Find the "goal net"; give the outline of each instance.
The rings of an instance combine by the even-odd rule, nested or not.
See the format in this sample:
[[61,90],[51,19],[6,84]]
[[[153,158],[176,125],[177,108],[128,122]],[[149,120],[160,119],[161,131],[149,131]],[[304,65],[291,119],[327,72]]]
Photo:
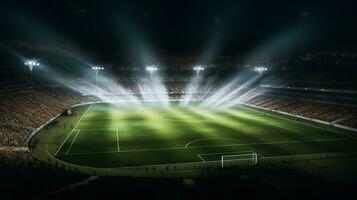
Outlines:
[[253,152],[251,153],[238,154],[230,155],[222,155],[221,158],[221,166],[223,167],[237,165],[253,165],[257,164],[257,154]]

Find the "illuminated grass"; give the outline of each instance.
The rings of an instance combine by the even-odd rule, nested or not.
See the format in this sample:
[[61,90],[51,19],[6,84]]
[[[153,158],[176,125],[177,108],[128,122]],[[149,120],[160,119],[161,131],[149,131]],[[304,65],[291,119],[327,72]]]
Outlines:
[[[110,168],[195,162],[201,161],[197,155],[206,153],[252,151],[264,156],[274,156],[345,151],[357,150],[357,142],[355,136],[343,131],[335,132],[282,117],[243,107],[238,107],[227,110],[211,110],[193,105],[183,107],[179,105],[175,106],[163,107],[151,104],[144,107],[131,108],[108,104],[97,104],[92,106],[88,112],[79,123],[75,130],[71,130],[87,107],[74,109],[75,116],[62,116],[52,125],[40,133],[39,137],[40,141],[36,152],[41,156],[45,150],[49,152],[50,157],[64,162],[81,166],[100,168]],[[56,150],[59,154],[55,155]]]

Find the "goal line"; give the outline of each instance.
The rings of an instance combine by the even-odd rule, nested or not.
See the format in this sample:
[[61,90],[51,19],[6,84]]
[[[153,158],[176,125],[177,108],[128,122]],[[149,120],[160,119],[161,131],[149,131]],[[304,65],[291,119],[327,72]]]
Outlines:
[[198,158],[204,163],[216,163],[221,165],[222,167],[234,165],[253,165],[257,164],[258,161],[258,157],[262,158],[264,157],[260,155],[253,151],[242,151],[238,152],[223,152],[215,153],[197,154]]
[[238,154],[225,155],[222,155],[221,158],[221,166],[224,167],[228,165],[243,164],[253,165],[257,164],[258,158],[258,154],[254,152],[250,153]]

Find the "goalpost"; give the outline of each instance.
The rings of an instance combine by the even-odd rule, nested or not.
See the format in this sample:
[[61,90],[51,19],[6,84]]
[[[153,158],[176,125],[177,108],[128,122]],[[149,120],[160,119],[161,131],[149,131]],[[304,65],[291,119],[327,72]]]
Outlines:
[[242,164],[253,165],[257,164],[257,153],[253,152],[251,153],[238,154],[230,155],[222,155],[221,158],[221,166],[224,167],[228,165],[229,164]]

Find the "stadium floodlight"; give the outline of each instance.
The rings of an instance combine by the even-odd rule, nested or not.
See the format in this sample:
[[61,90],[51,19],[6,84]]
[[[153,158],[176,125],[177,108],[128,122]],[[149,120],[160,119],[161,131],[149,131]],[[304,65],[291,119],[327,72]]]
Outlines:
[[34,66],[38,66],[41,64],[36,60],[29,60],[25,62],[24,65],[29,67],[29,70],[32,71]]
[[269,70],[267,68],[267,67],[262,66],[258,66],[254,68],[254,71],[258,72],[260,75],[265,71]]
[[96,66],[92,66],[92,70],[94,70],[95,74],[95,79],[97,85],[97,78],[99,71],[104,70],[104,67]]
[[154,72],[158,70],[158,67],[155,65],[149,65],[151,66],[146,66],[145,69],[146,70],[150,72],[150,76],[152,80],[152,76]]
[[205,68],[203,66],[199,65],[196,66],[195,67],[194,65],[193,70],[196,71],[196,79],[198,79],[198,76],[200,71],[204,71]]
[[99,71],[100,70],[104,70],[104,67],[93,66],[92,69],[95,70]]
[[24,63],[24,65],[29,67],[30,72],[30,76],[32,89],[33,89],[33,78],[32,73],[34,66],[39,66],[40,64],[38,61],[33,59],[34,60],[29,60]]

